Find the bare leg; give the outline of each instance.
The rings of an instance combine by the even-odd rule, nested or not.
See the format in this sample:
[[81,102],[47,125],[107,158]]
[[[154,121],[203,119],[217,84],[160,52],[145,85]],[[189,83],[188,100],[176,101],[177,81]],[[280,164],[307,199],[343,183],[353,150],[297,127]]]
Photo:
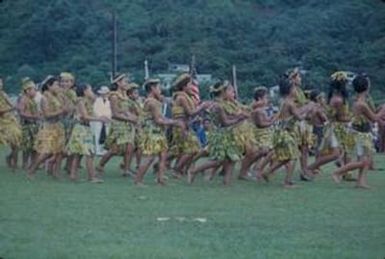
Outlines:
[[355,162],[351,162],[337,169],[332,175],[333,180],[337,183],[339,183],[341,180],[341,176],[345,174],[350,171],[362,168],[366,167],[365,166],[366,161],[357,161]]
[[50,154],[38,154],[38,156],[36,160],[33,163],[29,169],[27,175],[28,178],[32,179],[36,171],[36,170],[40,164],[46,160],[46,159],[50,157]]
[[242,161],[241,166],[240,172],[238,176],[238,179],[243,180],[248,180],[247,176],[247,172],[253,163],[254,163],[259,159],[265,155],[266,153],[266,152],[262,150],[260,151],[249,151],[251,152],[247,155],[245,157]]
[[126,150],[124,156],[124,167],[123,169],[124,173],[130,172],[129,171],[130,167],[132,158],[133,151],[134,149],[132,144],[127,144]]
[[22,154],[22,168],[23,170],[27,169],[29,164],[29,160],[31,156],[31,152],[27,151],[23,151]]
[[138,169],[141,163],[142,157],[142,151],[139,149],[137,149],[135,154],[136,158],[136,168]]
[[366,189],[370,188],[368,184],[367,183],[367,170],[369,169],[372,162],[371,157],[367,156],[363,156],[365,157],[360,157],[359,160],[363,162],[363,166],[359,171],[356,187],[358,188],[362,188]]
[[112,148],[105,153],[102,157],[99,162],[99,164],[96,168],[96,172],[97,171],[101,174],[105,173],[104,172],[104,168],[105,164],[107,164],[110,159],[117,154],[116,147],[114,148]]
[[[70,179],[73,181],[77,180],[78,176],[77,174],[78,170],[79,156],[80,155],[75,155],[73,156],[72,157],[70,166],[69,170],[70,168]],[[67,161],[68,163],[68,160]]]
[[311,171],[309,170],[308,169],[308,163],[307,165],[308,160],[308,156],[309,150],[307,146],[303,145],[300,147],[301,153],[300,162],[301,170],[300,179],[304,181],[308,181],[312,179],[308,177],[310,177],[313,175]]
[[232,173],[234,165],[234,162],[229,160],[225,160],[223,163],[223,167],[225,175],[224,174],[224,179],[223,181],[224,185],[229,185],[231,181]]
[[139,168],[135,177],[135,179],[134,183],[137,185],[143,185],[143,178],[148,169],[154,161],[154,156],[150,156],[147,162],[141,164]]
[[286,165],[285,164],[286,170],[286,176],[284,182],[284,187],[293,187],[294,185],[292,181],[293,172],[295,167],[295,163],[294,165],[293,161],[288,161]]
[[161,185],[164,185],[164,172],[166,168],[167,151],[163,151],[159,156],[159,168],[157,174],[157,183]]
[[265,167],[271,162],[274,153],[273,151],[269,151],[267,155],[257,164],[256,175],[256,179],[258,180],[262,179],[262,175]]
[[178,160],[178,161],[174,169],[176,172],[173,176],[177,178],[181,178],[183,173],[183,169],[186,164],[186,162],[190,159],[191,155],[182,155]]
[[195,170],[190,170],[188,173],[188,181],[190,184],[193,183],[194,180],[197,173],[204,171],[211,168],[215,168],[222,164],[222,162],[221,161],[211,160],[212,161],[207,161],[207,162],[195,168],[193,169]]
[[54,156],[55,158],[55,162],[53,168],[53,175],[55,178],[59,178],[60,176],[60,167],[62,159],[62,153],[59,153]]
[[272,164],[267,173],[263,173],[262,175],[263,179],[267,182],[269,182],[269,176],[271,175],[277,170],[284,165],[286,165],[287,164],[289,160],[286,160],[282,161],[277,161]]
[[308,170],[312,171],[322,166],[339,158],[339,157],[341,153],[339,149],[337,148],[333,148],[333,150],[331,154],[325,155],[319,155],[315,162],[311,164],[308,168]]

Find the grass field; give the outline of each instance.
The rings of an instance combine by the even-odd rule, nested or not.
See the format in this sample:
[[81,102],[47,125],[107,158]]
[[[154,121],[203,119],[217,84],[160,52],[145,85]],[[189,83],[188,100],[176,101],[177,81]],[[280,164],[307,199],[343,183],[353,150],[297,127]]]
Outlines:
[[[385,173],[381,170],[369,174],[369,183],[374,187],[370,190],[358,190],[353,188],[353,183],[334,184],[330,177],[331,166],[324,168],[324,173],[314,183],[300,183],[299,189],[285,190],[281,188],[283,173],[278,174],[269,185],[235,181],[230,187],[222,186],[220,177],[211,183],[204,182],[199,176],[193,186],[187,185],[185,181],[169,180],[167,187],[156,187],[152,173],[146,176],[147,189],[135,187],[130,178],[122,178],[117,168],[118,160],[108,166],[104,184],[72,183],[67,180],[55,181],[40,170],[34,182],[27,181],[23,171],[13,173],[6,169],[4,162],[0,163],[0,258],[280,258],[385,258]],[[384,155],[378,155],[376,159],[377,168],[385,167]],[[3,150],[0,154],[2,161],[5,154]]]

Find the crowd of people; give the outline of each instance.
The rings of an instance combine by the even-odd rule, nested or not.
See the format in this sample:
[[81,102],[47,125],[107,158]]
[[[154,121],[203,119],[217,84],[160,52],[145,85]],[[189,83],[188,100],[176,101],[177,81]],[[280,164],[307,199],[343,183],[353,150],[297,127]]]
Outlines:
[[[164,185],[168,177],[185,178],[191,185],[200,173],[204,173],[207,180],[211,180],[218,174],[222,176],[224,185],[230,184],[236,163],[240,163],[237,179],[267,183],[278,169],[283,168],[286,174],[283,186],[289,188],[294,187],[293,174],[299,159],[299,180],[312,181],[320,172],[321,167],[333,161],[337,166],[331,177],[336,183],[352,178],[351,171],[358,170],[355,187],[368,188],[367,171],[374,168],[373,159],[374,150],[372,129],[375,124],[385,125],[385,110],[382,106],[377,108],[372,103],[369,96],[370,82],[366,75],[357,74],[352,83],[355,94],[351,99],[347,91],[348,79],[345,72],[336,72],[331,75],[329,89],[326,95],[316,90],[304,91],[301,87],[302,83],[300,70],[292,69],[283,74],[278,82],[281,98],[279,111],[275,114],[268,113],[270,106],[268,89],[262,86],[255,88],[252,103],[246,106],[237,101],[231,81],[219,81],[210,87],[211,99],[206,101],[197,100],[191,75],[185,73],[177,77],[172,86],[171,117],[162,112],[165,98],[162,94],[161,83],[159,79],[147,79],[143,86],[146,96],[141,98],[138,85],[130,81],[126,74],[120,74],[114,77],[110,87],[103,86],[98,89],[96,97],[90,84],[77,84],[72,74],[64,72],[57,76],[49,76],[37,87],[32,79],[24,78],[21,83],[22,87],[21,94],[15,105],[3,90],[3,81],[0,77],[0,145],[8,145],[11,151],[6,158],[7,166],[14,171],[18,165],[18,155],[22,153],[21,165],[29,179],[33,180],[37,170],[46,170],[48,174],[56,178],[64,177],[60,170],[65,169],[71,181],[77,181],[84,160],[89,182],[102,183],[105,167],[114,156],[122,157],[120,167],[123,176],[132,177],[135,184],[142,187],[146,171],[154,170],[157,184]],[[311,152],[316,156],[311,164],[308,157]],[[202,163],[196,162],[205,157]],[[134,158],[136,167],[132,167]],[[101,157],[96,161],[95,156]]]

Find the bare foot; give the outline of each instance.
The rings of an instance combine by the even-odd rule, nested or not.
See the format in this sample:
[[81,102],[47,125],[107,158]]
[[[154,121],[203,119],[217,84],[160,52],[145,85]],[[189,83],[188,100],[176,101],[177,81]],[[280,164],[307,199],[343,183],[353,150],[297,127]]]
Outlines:
[[189,170],[187,174],[188,178],[188,183],[191,184],[194,182],[195,176],[195,172],[193,172]]
[[356,188],[365,189],[371,189],[371,187],[369,185],[365,184],[358,184],[354,187]]
[[166,184],[163,179],[157,179],[156,181],[158,185],[163,186],[167,185]]
[[262,173],[261,175],[264,181],[268,183],[269,183],[269,178],[267,174]]
[[173,178],[177,179],[181,179],[182,178],[182,174],[176,170],[174,169],[172,169],[172,173],[171,174]]
[[8,155],[6,158],[6,163],[9,168],[12,168],[11,155]]
[[292,182],[285,182],[283,187],[286,188],[290,189],[297,188],[298,188],[298,185],[296,185]]
[[135,182],[135,186],[140,187],[142,188],[147,187],[143,182]]
[[105,181],[101,179],[95,177],[95,178],[90,179],[89,182],[92,183],[102,183]]
[[104,168],[102,166],[98,165],[98,167],[97,165],[95,169],[97,173],[98,178],[99,177],[102,177],[104,174]]
[[342,181],[341,180],[339,176],[337,174],[333,173],[332,176],[333,181],[338,184]]
[[246,181],[250,181],[250,180],[247,176],[241,175],[239,175],[238,178],[238,180]]
[[27,175],[26,175],[28,180],[33,181],[35,179],[34,174],[33,174],[29,172],[28,171]]

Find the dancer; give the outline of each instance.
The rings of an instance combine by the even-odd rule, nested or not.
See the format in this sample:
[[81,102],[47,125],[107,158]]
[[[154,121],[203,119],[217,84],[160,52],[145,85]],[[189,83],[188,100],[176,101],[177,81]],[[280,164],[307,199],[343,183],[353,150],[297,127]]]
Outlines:
[[182,121],[178,120],[167,119],[161,114],[162,100],[160,85],[160,80],[154,79],[150,79],[145,82],[144,87],[147,93],[147,97],[144,103],[143,112],[143,127],[141,131],[139,142],[139,148],[143,156],[147,157],[147,160],[139,166],[135,179],[135,184],[142,186],[143,184],[143,178],[148,169],[154,161],[157,155],[158,157],[157,176],[156,180],[158,184],[163,185],[165,184],[164,179],[164,173],[166,165],[165,165],[167,157],[167,141],[165,133],[165,126],[176,126],[185,131],[185,125]]
[[6,158],[6,162],[7,166],[13,170],[17,169],[17,159],[18,149],[20,145],[22,137],[22,133],[20,125],[17,119],[13,113],[15,108],[8,96],[5,92],[3,88],[3,80],[0,76],[0,145],[7,145],[11,148],[11,152]]
[[223,82],[218,82],[210,88],[210,92],[214,98],[213,106],[210,109],[210,113],[214,127],[209,137],[209,142],[208,149],[210,160],[202,165],[188,171],[188,182],[191,184],[194,180],[197,173],[209,169],[223,167],[224,173],[224,178],[223,182],[226,186],[230,184],[233,169],[236,162],[241,160],[243,151],[240,146],[236,143],[234,131],[234,127],[249,117],[244,113],[239,113],[237,117],[232,114],[228,114],[228,111],[232,109],[229,107],[229,101],[234,97],[234,87],[227,81]]
[[59,178],[60,163],[65,145],[65,134],[64,127],[61,121],[64,115],[68,113],[69,107],[64,105],[60,96],[60,89],[58,79],[53,76],[48,76],[42,83],[42,87],[43,97],[41,101],[42,114],[44,119],[43,124],[38,133],[35,146],[35,150],[38,154],[37,158],[28,170],[28,178],[33,179],[36,170],[40,164],[52,156],[52,173],[55,178]]
[[102,157],[96,170],[101,174],[103,174],[105,164],[115,155],[123,154],[124,159],[123,162],[123,174],[129,174],[129,162],[133,153],[135,134],[135,125],[138,121],[138,117],[130,111],[131,108],[127,92],[129,86],[128,81],[128,77],[124,74],[120,74],[115,77],[112,83],[115,90],[110,93],[110,100],[112,115],[111,129],[105,143],[106,149],[108,149],[107,153]]
[[70,136],[66,149],[68,154],[73,157],[70,169],[70,179],[74,181],[78,180],[78,170],[81,155],[85,157],[86,166],[88,174],[88,180],[92,183],[98,183],[103,182],[102,180],[97,178],[95,173],[94,164],[95,147],[92,132],[90,126],[90,121],[98,121],[104,123],[108,122],[110,118],[104,117],[97,117],[93,116],[93,105],[95,100],[95,96],[90,85],[86,84],[82,84],[77,86],[76,92],[78,97],[76,111],[76,122]]
[[367,102],[367,98],[369,90],[369,82],[367,76],[359,75],[353,79],[353,88],[357,95],[357,97],[353,105],[353,113],[351,134],[353,135],[355,142],[355,152],[357,156],[357,161],[352,161],[337,169],[332,175],[333,179],[337,184],[341,181],[340,177],[350,171],[358,169],[359,171],[356,187],[359,188],[370,188],[367,182],[367,171],[371,164],[371,157],[375,150],[374,149],[372,136],[370,132],[371,128],[370,123],[377,122],[384,122],[384,113],[381,109],[378,113],[374,113]]
[[22,82],[22,96],[18,105],[18,109],[21,122],[22,130],[22,142],[21,146],[22,154],[22,167],[25,171],[36,158],[37,153],[34,149],[34,145],[39,129],[39,123],[42,117],[40,112],[38,108],[38,105],[34,98],[35,98],[37,92],[35,84],[32,80],[28,78],[24,78]]

